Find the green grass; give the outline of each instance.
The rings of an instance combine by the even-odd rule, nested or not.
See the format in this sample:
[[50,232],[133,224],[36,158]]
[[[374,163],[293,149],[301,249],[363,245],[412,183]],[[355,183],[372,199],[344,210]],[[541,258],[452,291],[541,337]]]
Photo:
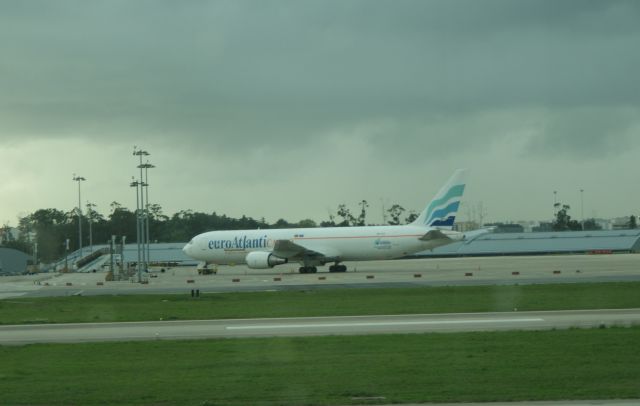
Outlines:
[[577,399],[640,398],[640,327],[584,330],[371,336],[354,336],[186,341],[165,341],[87,344],[55,344],[0,347],[0,403],[14,405],[113,405],[314,405],[375,403],[354,397],[385,397],[379,403],[493,401]]
[[[0,346],[0,404],[23,405],[77,404],[98,405],[125,404],[140,405],[300,405],[579,399],[640,398],[640,327],[585,330],[290,338],[76,344],[41,344],[21,346]],[[195,300],[186,295],[107,296],[13,299],[0,301],[0,320],[2,324],[271,317],[501,311],[640,307],[640,283],[609,283],[603,284],[443,287],[392,289],[346,289],[279,292],[209,294]],[[383,397],[376,402],[357,398]]]
[[207,294],[198,299],[192,299],[189,295],[81,296],[46,298],[28,298],[0,300],[0,324],[91,322],[204,319],[353,315],[507,311],[544,310],[610,308],[640,308],[640,282],[626,283],[577,284],[502,286],[434,287],[395,288],[391,289],[344,289],[274,292]]

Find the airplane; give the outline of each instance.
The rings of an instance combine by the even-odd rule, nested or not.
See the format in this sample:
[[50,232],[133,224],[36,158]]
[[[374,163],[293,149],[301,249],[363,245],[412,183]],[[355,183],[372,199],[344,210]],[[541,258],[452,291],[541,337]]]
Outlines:
[[[341,262],[352,261],[385,260],[403,257],[465,239],[465,234],[452,230],[455,219],[465,187],[466,169],[458,169],[415,220],[408,225],[384,226],[334,227],[213,231],[196,235],[183,249],[184,253],[194,259],[205,262],[203,266],[245,264],[252,269],[266,269],[295,261],[300,264],[299,273],[317,273],[317,267],[332,263],[329,267],[329,272],[347,272],[347,267]],[[474,230],[473,238],[490,230]]]

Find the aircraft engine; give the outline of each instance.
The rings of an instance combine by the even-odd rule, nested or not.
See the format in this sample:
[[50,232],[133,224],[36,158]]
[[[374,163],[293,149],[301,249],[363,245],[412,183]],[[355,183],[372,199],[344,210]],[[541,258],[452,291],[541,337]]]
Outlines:
[[263,251],[256,251],[248,253],[245,260],[248,268],[258,269],[262,269],[271,268],[277,265],[284,264],[288,262],[288,258],[280,258],[273,255],[272,253]]

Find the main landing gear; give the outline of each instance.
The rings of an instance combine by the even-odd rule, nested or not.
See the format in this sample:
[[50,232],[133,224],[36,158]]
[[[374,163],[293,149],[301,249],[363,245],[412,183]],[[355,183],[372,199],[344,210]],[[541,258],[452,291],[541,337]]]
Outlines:
[[[335,273],[336,272],[345,272],[347,271],[347,267],[345,265],[341,265],[337,263],[333,265],[329,266],[329,272]],[[317,270],[316,266],[301,266],[298,271],[302,274],[312,273],[316,273],[318,271]]]
[[299,272],[302,274],[307,273],[315,273],[317,272],[317,268],[314,266],[303,266],[299,268]]
[[331,265],[329,268],[329,272],[345,272],[347,271],[347,267],[344,265],[334,264],[336,265]]

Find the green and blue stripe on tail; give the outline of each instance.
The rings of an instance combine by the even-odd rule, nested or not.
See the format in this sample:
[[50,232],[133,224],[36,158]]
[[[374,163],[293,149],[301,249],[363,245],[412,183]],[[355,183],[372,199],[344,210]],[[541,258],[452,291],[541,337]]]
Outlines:
[[440,190],[429,204],[416,220],[411,224],[444,229],[452,229],[460,204],[461,199],[465,188],[465,181],[468,170],[464,169],[459,169]]

